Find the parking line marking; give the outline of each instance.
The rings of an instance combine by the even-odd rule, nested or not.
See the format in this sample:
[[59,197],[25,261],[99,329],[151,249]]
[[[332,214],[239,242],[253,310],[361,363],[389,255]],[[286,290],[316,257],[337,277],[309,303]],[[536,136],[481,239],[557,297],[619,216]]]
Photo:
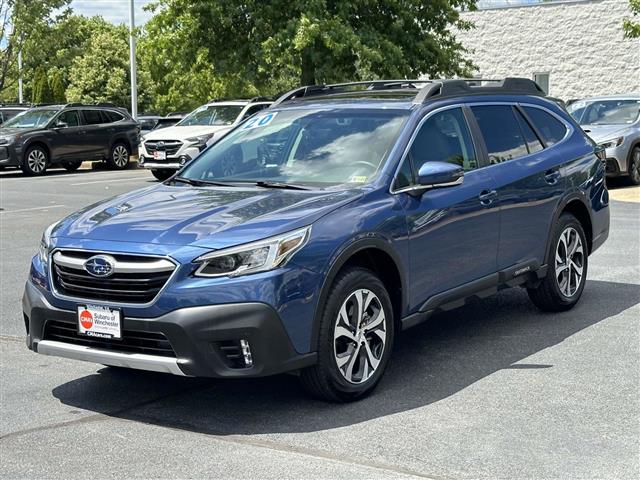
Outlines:
[[134,180],[138,180],[147,177],[138,176],[137,177],[117,178],[115,179],[101,180],[85,182],[75,183],[71,184],[71,186],[79,186],[92,184],[107,183],[126,181]]
[[49,206],[45,206],[28,208],[13,210],[4,210],[0,211],[0,213],[6,214],[11,213],[17,213],[29,211],[43,210],[47,210],[51,208],[58,208],[67,206],[65,205],[47,205]]

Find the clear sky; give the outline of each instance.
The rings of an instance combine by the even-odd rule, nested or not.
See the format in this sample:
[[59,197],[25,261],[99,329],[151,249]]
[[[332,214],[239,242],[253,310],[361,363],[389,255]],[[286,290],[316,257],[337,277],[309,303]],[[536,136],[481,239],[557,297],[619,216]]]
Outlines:
[[[72,0],[70,5],[77,14],[81,14],[87,16],[101,15],[107,20],[113,23],[129,23],[129,10],[130,0]],[[136,24],[141,25],[145,23],[150,17],[150,13],[143,10],[143,6],[152,2],[152,0],[134,0]]]

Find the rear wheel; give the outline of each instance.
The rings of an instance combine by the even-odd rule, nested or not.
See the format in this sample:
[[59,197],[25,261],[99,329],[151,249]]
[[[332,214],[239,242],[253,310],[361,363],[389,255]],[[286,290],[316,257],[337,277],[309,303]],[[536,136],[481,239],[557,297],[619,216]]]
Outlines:
[[380,380],[390,357],[394,340],[394,327],[392,305],[388,294],[383,284],[371,271],[361,268],[348,268],[336,278],[325,304],[320,326],[317,364],[301,372],[301,380],[304,387],[313,395],[329,401],[343,402],[356,400],[371,392]]
[[42,147],[38,145],[30,147],[26,152],[21,168],[24,174],[30,176],[39,176],[44,174],[47,168],[49,160],[47,151]]
[[124,169],[128,166],[129,162],[130,154],[128,147],[122,143],[117,143],[112,147],[107,163],[110,168],[119,170]]
[[636,185],[640,185],[640,146],[636,146],[632,151],[628,167],[628,172],[629,178],[632,184]]
[[167,179],[172,176],[175,172],[174,170],[166,169],[152,169],[151,172],[155,178],[159,180],[159,181],[163,181]]
[[583,291],[587,275],[588,257],[586,238],[581,224],[574,216],[568,213],[563,213],[557,223],[554,235],[554,247],[550,252],[547,261],[548,270],[546,276],[537,288],[529,288],[528,293],[531,300],[540,310],[553,312],[569,310],[578,302]]
[[81,161],[66,161],[68,162],[63,162],[62,166],[69,172],[73,172],[79,169],[82,163]]

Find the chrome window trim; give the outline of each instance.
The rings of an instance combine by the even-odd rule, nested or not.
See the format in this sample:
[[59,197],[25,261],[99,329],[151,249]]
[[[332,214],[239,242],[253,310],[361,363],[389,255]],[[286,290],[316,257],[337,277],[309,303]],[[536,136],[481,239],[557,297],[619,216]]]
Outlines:
[[[71,301],[82,304],[88,304],[103,305],[115,307],[123,306],[124,307],[147,307],[153,304],[169,285],[179,270],[181,265],[170,257],[165,255],[142,254],[127,252],[97,251],[99,250],[72,248],[57,247],[49,253],[48,260],[48,267],[49,283],[53,296],[62,300]],[[153,299],[145,303],[118,302],[98,300],[69,296],[61,294],[56,290],[53,274],[53,255],[60,251],[73,251],[77,252],[110,255],[125,255],[147,257],[167,260],[174,264],[175,268],[162,287]]]
[[479,106],[494,106],[498,105],[505,106],[510,106],[531,107],[540,109],[551,115],[558,120],[565,126],[566,130],[565,136],[558,142],[541,150],[500,163],[492,165],[480,166],[474,170],[494,167],[509,163],[508,161],[525,159],[533,155],[537,155],[545,151],[552,149],[565,142],[576,131],[570,123],[554,112],[543,106],[526,102],[512,101],[498,101],[496,102],[483,102],[463,103],[441,107],[430,112],[422,118],[416,127],[404,151],[400,161],[394,173],[389,189],[389,193],[394,194],[404,193],[408,191],[423,189],[424,185],[419,188],[415,185],[411,185],[397,190],[393,188],[399,172],[420,129],[426,120],[435,114],[448,109]]

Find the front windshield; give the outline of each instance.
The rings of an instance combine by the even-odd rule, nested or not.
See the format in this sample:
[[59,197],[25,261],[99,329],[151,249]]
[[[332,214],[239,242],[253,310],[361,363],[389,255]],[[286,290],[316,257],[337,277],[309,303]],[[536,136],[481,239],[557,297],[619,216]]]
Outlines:
[[53,117],[58,111],[54,109],[38,109],[34,110],[29,110],[19,114],[2,125],[3,128],[7,127],[12,128],[40,128],[45,126]]
[[229,125],[233,124],[243,108],[243,106],[233,105],[206,105],[197,109],[191,113],[176,125],[183,126],[201,125],[210,126],[210,125],[219,126]]
[[262,113],[253,117],[202,154],[181,172],[181,176],[192,180],[238,182],[270,182],[326,186],[349,183],[364,183],[375,174],[393,146],[401,125],[407,117],[407,111],[341,109],[343,110],[299,110]]
[[571,104],[568,108],[569,113],[573,116],[580,125],[621,125],[634,123],[640,117],[640,100],[632,99],[606,99],[608,100],[586,101],[578,101]]

